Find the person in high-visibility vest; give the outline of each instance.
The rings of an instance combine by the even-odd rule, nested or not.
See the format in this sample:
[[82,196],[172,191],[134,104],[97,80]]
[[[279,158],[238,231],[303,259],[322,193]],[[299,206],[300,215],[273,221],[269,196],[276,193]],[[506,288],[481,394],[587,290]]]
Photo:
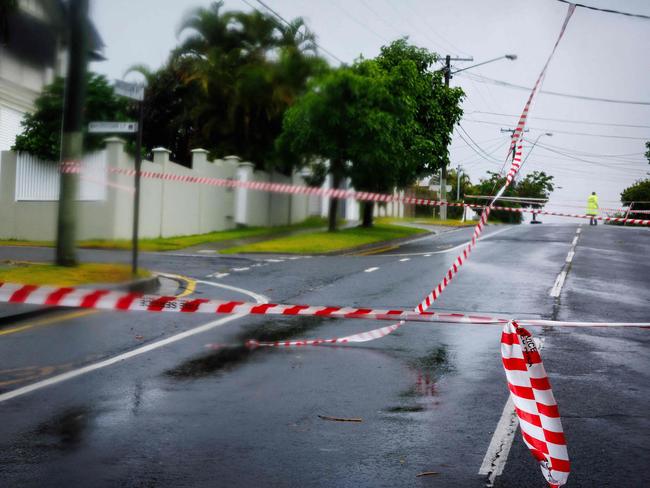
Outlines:
[[598,198],[595,192],[591,192],[593,193],[588,197],[586,214],[591,216],[590,221],[590,225],[597,225],[597,219],[594,217],[598,215],[599,206],[598,202]]

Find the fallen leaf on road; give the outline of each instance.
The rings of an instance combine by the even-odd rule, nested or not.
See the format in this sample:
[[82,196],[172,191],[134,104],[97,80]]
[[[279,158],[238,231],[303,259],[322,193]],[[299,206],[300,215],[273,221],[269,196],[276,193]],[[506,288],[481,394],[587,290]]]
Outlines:
[[318,417],[324,420],[343,422],[363,422],[362,418],[350,418],[334,417],[330,416],[318,415]]
[[431,471],[426,471],[416,475],[416,477],[419,477],[437,475],[441,473],[437,472]]

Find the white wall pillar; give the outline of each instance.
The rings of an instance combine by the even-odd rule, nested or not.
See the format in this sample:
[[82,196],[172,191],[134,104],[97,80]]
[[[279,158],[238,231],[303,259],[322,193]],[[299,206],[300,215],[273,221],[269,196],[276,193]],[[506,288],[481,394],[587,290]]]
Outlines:
[[[248,201],[249,191],[247,188],[237,187],[235,191],[235,224],[240,225],[249,225],[248,216]],[[249,182],[253,180],[254,165],[249,162],[241,162],[237,156],[226,156],[226,161],[231,160],[235,158],[239,161],[236,174],[236,180],[243,182]]]

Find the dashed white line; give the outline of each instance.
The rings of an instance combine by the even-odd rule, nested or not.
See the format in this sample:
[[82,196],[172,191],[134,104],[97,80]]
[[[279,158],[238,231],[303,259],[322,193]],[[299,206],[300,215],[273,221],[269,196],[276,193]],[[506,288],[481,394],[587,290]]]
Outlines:
[[231,274],[226,272],[224,273],[216,272],[205,276],[219,279],[230,275]]
[[561,293],[562,288],[566,278],[566,270],[562,270],[556,279],[552,289],[551,290],[549,295],[552,297],[559,297]]
[[273,263],[279,263],[285,261],[281,259],[265,259],[266,262]]
[[573,239],[571,245],[570,249],[565,260],[565,264],[562,270],[557,277],[552,288],[548,295],[554,298],[558,298],[561,294],[562,289],[566,279],[568,268],[573,259],[575,255],[575,249],[579,239],[579,235],[581,231],[580,225],[579,226]]
[[370,273],[375,271],[379,269],[379,267],[371,267],[364,270],[365,273]]
[[402,262],[408,261],[411,259],[409,258],[403,258],[398,261]]
[[232,271],[239,272],[250,270],[250,267],[243,267],[239,268],[232,268]]
[[431,253],[426,253],[428,254],[424,254],[424,257],[431,257]]

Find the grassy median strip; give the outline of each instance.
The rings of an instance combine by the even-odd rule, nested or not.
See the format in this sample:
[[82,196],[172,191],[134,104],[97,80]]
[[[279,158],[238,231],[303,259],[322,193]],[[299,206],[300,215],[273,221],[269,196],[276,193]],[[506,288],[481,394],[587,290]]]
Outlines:
[[[116,264],[90,263],[81,264],[75,267],[65,267],[48,264],[23,262],[13,262],[9,261],[0,264],[0,281],[4,282],[40,285],[73,286],[92,283],[118,283],[132,280],[131,269],[130,265]],[[138,278],[144,278],[150,276],[149,271],[140,269],[138,273]]]
[[378,243],[411,236],[417,234],[425,233],[425,230],[388,224],[378,224],[370,228],[357,227],[346,229],[331,233],[325,231],[301,234],[225,249],[220,252],[229,254],[238,253],[294,253],[298,254],[321,253],[344,250],[367,244]]
[[[142,251],[171,251],[201,244],[275,235],[305,229],[318,228],[326,225],[325,219],[318,217],[311,217],[302,222],[297,224],[268,227],[250,227],[193,235],[140,239],[138,248]],[[105,249],[131,249],[131,240],[127,239],[106,240],[102,239],[81,240],[77,244],[78,248]],[[0,246],[28,246],[53,247],[54,243],[50,241],[12,240],[0,240]]]

